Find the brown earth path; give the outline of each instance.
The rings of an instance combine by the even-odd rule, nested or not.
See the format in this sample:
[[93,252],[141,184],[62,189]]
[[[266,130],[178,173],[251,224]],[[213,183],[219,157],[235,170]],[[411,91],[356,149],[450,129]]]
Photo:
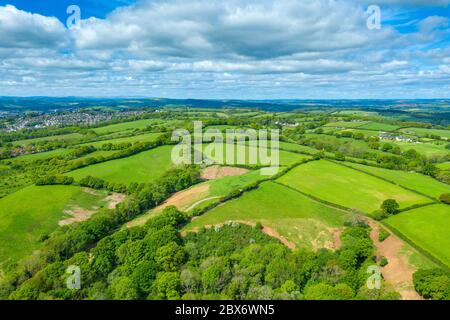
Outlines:
[[403,241],[391,232],[390,236],[382,242],[380,242],[378,237],[380,230],[380,225],[374,221],[366,219],[372,230],[370,235],[377,249],[377,255],[386,257],[388,261],[387,265],[381,268],[381,271],[385,280],[394,286],[397,291],[401,294],[403,300],[421,300],[423,299],[414,289],[412,278],[413,274],[416,270],[408,261],[407,256],[401,254],[400,251],[404,245]]

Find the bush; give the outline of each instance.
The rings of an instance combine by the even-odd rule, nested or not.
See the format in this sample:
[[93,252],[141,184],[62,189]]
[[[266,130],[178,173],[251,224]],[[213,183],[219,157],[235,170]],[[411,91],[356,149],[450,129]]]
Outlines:
[[378,221],[380,221],[388,217],[388,215],[380,210],[375,211],[372,215],[373,219],[374,219]]
[[382,242],[387,239],[390,235],[390,234],[386,229],[382,228],[380,228],[378,238],[379,241]]
[[387,258],[383,256],[380,258],[379,266],[380,265],[382,267],[386,266],[386,264],[387,266],[389,262]]
[[442,203],[449,204],[450,204],[450,193],[445,193],[441,195],[439,199]]

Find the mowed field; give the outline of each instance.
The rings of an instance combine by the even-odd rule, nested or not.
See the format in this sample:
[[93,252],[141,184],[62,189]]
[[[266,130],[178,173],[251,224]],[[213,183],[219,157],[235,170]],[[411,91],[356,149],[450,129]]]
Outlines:
[[358,127],[360,129],[370,130],[381,131],[393,131],[399,128],[399,126],[383,123],[371,122]]
[[422,196],[380,179],[347,167],[324,160],[320,160],[304,164],[299,166],[277,180],[281,183],[289,186],[318,198],[324,200],[350,208],[354,208],[369,214],[380,208],[381,203],[385,200],[391,198],[396,199],[399,203],[401,208],[405,208],[413,205],[431,202],[430,199]]
[[438,129],[431,129],[421,128],[409,127],[411,128],[406,128],[399,130],[402,132],[406,134],[413,134],[420,137],[423,137],[427,135],[434,135],[442,137],[440,138],[445,138],[450,139],[450,130]]
[[330,122],[325,125],[325,127],[330,127],[349,128],[354,128],[359,127],[363,125],[369,123],[366,121],[358,121],[350,122],[352,121],[344,122],[346,121],[342,121],[338,122]]
[[109,161],[92,165],[67,173],[68,176],[74,177],[74,179],[78,181],[84,177],[91,176],[101,178],[109,182],[128,184],[132,182],[144,183],[153,181],[159,178],[172,166],[171,155],[172,146],[163,146],[128,157]]
[[15,146],[25,146],[33,143],[45,141],[73,141],[79,139],[83,137],[83,135],[79,133],[71,133],[69,134],[59,135],[42,137],[38,138],[22,140],[14,141],[12,144]]
[[443,204],[438,204],[427,206],[401,213],[384,220],[386,224],[394,228],[429,253],[450,267],[450,206]]
[[50,158],[59,156],[63,156],[69,153],[71,149],[66,149],[60,148],[62,149],[57,149],[49,151],[39,153],[31,154],[20,156],[13,158],[8,159],[5,161],[19,162],[17,161],[30,162],[38,160],[42,160]]
[[114,144],[126,143],[145,142],[153,141],[155,140],[163,134],[161,133],[148,133],[146,134],[138,135],[129,137],[119,138],[107,140],[98,141],[86,143],[78,145],[77,146],[91,145],[97,148],[99,148],[105,144],[111,143]]
[[65,216],[64,210],[69,209],[73,206],[85,209],[91,209],[93,205],[100,206],[104,204],[104,197],[107,194],[103,192],[86,192],[81,188],[73,186],[30,186],[0,199],[0,270],[3,263],[8,260],[14,262],[23,257],[30,254],[40,246],[39,240],[40,236],[50,233],[58,226],[58,222]]
[[392,170],[381,168],[363,165],[354,163],[345,163],[352,167],[378,176],[389,180],[407,188],[417,191],[421,193],[437,199],[441,194],[446,193],[450,193],[450,186],[428,176],[423,175],[418,173],[402,171],[398,170]]
[[263,182],[258,189],[245,193],[242,197],[230,201],[210,211],[193,221],[185,227],[185,231],[196,230],[204,226],[211,226],[226,223],[230,221],[253,223],[260,222],[266,227],[270,228],[296,246],[317,249],[321,247],[333,248],[334,238],[334,232],[342,225],[348,214],[344,212],[324,205],[314,201],[293,190],[273,182]]
[[142,119],[144,120],[139,120],[128,122],[119,123],[101,127],[93,129],[97,134],[103,134],[114,133],[124,131],[130,131],[138,129],[144,129],[150,126],[162,125],[166,126],[171,125],[175,125],[183,122],[179,120],[172,120],[150,119]]
[[402,151],[406,151],[410,149],[416,150],[419,153],[424,155],[428,157],[435,156],[439,157],[443,157],[449,154],[450,154],[450,150],[445,148],[446,144],[444,143],[440,144],[428,143],[423,143],[419,142],[415,143],[401,142],[391,142],[399,146]]
[[[261,151],[270,158],[272,154],[270,149],[251,147],[247,145],[243,146],[229,145],[224,144],[222,150],[218,146],[217,151],[213,146],[213,144],[203,144],[202,146],[204,155],[212,161],[219,164],[230,165],[261,165],[268,166],[268,162],[259,156],[259,152]],[[309,156],[282,150],[275,150],[279,152],[279,165],[284,166],[289,166],[293,164],[298,163],[306,159],[311,159]],[[234,157],[228,154],[228,147],[232,147],[234,151]],[[250,154],[256,154],[256,160],[254,163],[250,158]],[[200,150],[200,146],[196,146],[196,150]]]

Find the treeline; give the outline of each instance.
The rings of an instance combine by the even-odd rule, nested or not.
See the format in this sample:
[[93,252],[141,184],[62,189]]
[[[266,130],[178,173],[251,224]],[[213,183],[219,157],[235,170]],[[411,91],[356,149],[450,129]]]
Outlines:
[[420,269],[414,273],[413,277],[413,281],[415,289],[420,295],[427,299],[440,300],[450,300],[450,272],[446,270],[440,269]]
[[[11,290],[19,287],[50,264],[60,262],[70,258],[75,254],[92,247],[96,242],[117,230],[120,226],[161,203],[173,193],[190,187],[200,181],[200,171],[198,167],[188,166],[173,169],[163,177],[153,183],[144,185],[125,201],[121,203],[113,210],[104,209],[86,221],[62,227],[58,229],[45,240],[43,246],[38,255],[34,255],[18,264],[6,267],[7,274],[0,288],[0,299],[5,287]],[[37,298],[30,293],[29,298]]]
[[[374,247],[369,235],[370,229],[366,224],[360,223],[348,226],[341,235],[342,247],[336,251],[324,249],[314,252],[303,250],[292,251],[274,239],[262,233],[260,227],[252,227],[233,223],[219,227],[201,230],[197,233],[189,233],[184,238],[180,234],[181,229],[190,219],[174,207],[167,207],[162,214],[148,221],[145,226],[123,229],[103,238],[94,248],[78,253],[71,257],[50,263],[18,286],[3,283],[3,296],[12,299],[212,299],[310,299],[318,300],[379,299],[398,299],[399,295],[379,277],[379,289],[370,289],[368,268],[379,263],[374,257]],[[69,266],[78,266],[81,272],[81,286],[79,290],[66,288],[67,271]]]
[[[321,139],[314,137],[305,137],[298,128],[289,130],[282,132],[285,136],[299,144],[307,146],[330,153],[335,153],[337,160],[345,160],[345,156],[349,156],[362,159],[368,161],[374,161],[382,168],[403,170],[410,171],[414,171],[440,179],[441,181],[448,182],[448,174],[442,174],[440,170],[434,165],[433,160],[425,157],[413,149],[403,151],[397,146],[391,143],[380,143],[379,137],[369,137],[367,138],[357,137],[357,140],[362,140],[367,144],[367,148],[363,148],[356,145],[351,141],[343,141],[336,139]],[[371,152],[370,149],[384,152]]]

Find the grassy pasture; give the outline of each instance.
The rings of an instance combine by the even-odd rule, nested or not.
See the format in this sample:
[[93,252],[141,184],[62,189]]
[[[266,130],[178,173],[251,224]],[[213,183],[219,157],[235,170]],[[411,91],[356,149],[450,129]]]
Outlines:
[[79,180],[86,176],[90,175],[96,177],[101,178],[109,182],[114,182],[128,184],[132,182],[150,182],[155,180],[164,175],[165,172],[172,166],[171,155],[172,146],[163,146],[128,157],[109,161],[89,166],[67,173],[68,176],[72,176],[75,180]]
[[450,225],[450,206],[443,204],[437,204],[435,205],[427,206],[404,212],[384,220],[386,224],[393,227],[417,245],[450,267],[450,239],[449,235]]
[[[250,165],[248,164],[262,165],[261,157],[260,159],[259,154],[260,149],[257,147],[249,146],[247,145],[243,146],[242,151],[235,143],[234,148],[234,157],[228,161],[227,156],[227,147],[228,145],[224,144],[222,150],[222,155],[220,155],[220,151],[216,152],[212,149],[208,149],[208,146],[212,146],[212,144],[203,144],[202,146],[204,154],[210,159],[215,162],[220,164],[235,165]],[[279,150],[279,160],[281,166],[288,166],[300,162],[305,159],[309,159],[309,156],[290,152],[282,150]],[[257,163],[250,163],[250,154],[256,151],[257,157]],[[270,157],[271,155],[270,148],[266,154]],[[200,146],[194,147],[198,150],[200,150]],[[246,158],[240,159],[237,155],[244,157]],[[263,149],[264,151],[267,149]]]
[[115,144],[126,143],[145,142],[153,141],[155,140],[163,134],[161,133],[146,133],[148,134],[137,135],[129,137],[119,138],[112,139],[108,140],[97,141],[78,145],[78,146],[91,145],[97,148],[99,148],[105,144],[110,143]]
[[415,135],[419,137],[424,137],[427,135],[434,135],[442,137],[440,138],[445,138],[450,139],[450,130],[439,129],[435,129],[419,128],[411,127],[409,128],[405,128],[400,130],[402,133]]
[[349,121],[339,121],[337,122],[330,122],[325,125],[325,127],[331,127],[348,128],[352,128],[361,127],[361,126],[366,124],[370,122],[364,121],[357,121],[353,122]]
[[438,198],[443,193],[450,193],[450,186],[427,176],[418,173],[401,171],[399,170],[392,170],[381,168],[363,165],[352,163],[347,163],[347,165],[392,181],[399,185],[404,186],[434,198]]
[[278,179],[279,182],[321,199],[347,207],[351,208],[355,208],[369,214],[378,209],[383,201],[390,198],[396,199],[402,208],[408,207],[414,205],[430,202],[429,199],[390,183],[358,171],[324,160],[309,162],[294,169],[285,175]]
[[144,119],[128,122],[119,123],[106,126],[93,129],[96,133],[101,135],[110,133],[114,133],[124,131],[130,131],[138,129],[144,129],[149,126],[162,125],[172,125],[177,123],[181,123],[183,121],[176,120],[172,120],[150,119]]
[[296,191],[272,182],[265,182],[256,190],[246,193],[242,197],[230,201],[217,207],[196,219],[186,226],[185,230],[189,231],[207,225],[215,225],[231,221],[260,222],[264,225],[275,230],[283,237],[300,247],[316,248],[330,245],[333,239],[330,229],[342,226],[347,214],[341,211],[326,206],[311,200]]
[[79,133],[69,133],[71,134],[67,134],[59,135],[42,137],[30,139],[14,141],[11,143],[15,146],[26,146],[37,142],[48,141],[73,141],[79,139],[83,137],[83,135]]
[[405,150],[413,149],[417,151],[417,152],[426,156],[429,157],[435,156],[436,157],[443,157],[449,154],[450,154],[450,150],[445,148],[445,144],[443,143],[438,145],[433,143],[423,143],[417,142],[419,143],[397,142],[392,142],[395,144],[399,146],[402,151],[407,151]]
[[441,163],[437,165],[438,168],[442,170],[450,170],[450,161],[442,163]]
[[371,130],[378,131],[393,131],[399,128],[399,126],[395,125],[388,124],[384,123],[371,122],[358,127],[361,129]]
[[21,161],[26,162],[30,162],[38,160],[42,160],[58,156],[62,156],[70,152],[70,150],[61,148],[62,149],[57,149],[49,151],[32,154],[24,155],[13,158],[7,159],[9,161],[16,162]]
[[89,209],[94,205],[99,206],[103,204],[103,199],[106,194],[99,192],[95,194],[84,192],[81,188],[73,186],[30,186],[0,199],[0,267],[6,260],[14,262],[23,257],[30,254],[40,247],[39,236],[52,232],[58,225],[58,221],[65,216],[64,210],[69,208],[75,205],[84,209]]

